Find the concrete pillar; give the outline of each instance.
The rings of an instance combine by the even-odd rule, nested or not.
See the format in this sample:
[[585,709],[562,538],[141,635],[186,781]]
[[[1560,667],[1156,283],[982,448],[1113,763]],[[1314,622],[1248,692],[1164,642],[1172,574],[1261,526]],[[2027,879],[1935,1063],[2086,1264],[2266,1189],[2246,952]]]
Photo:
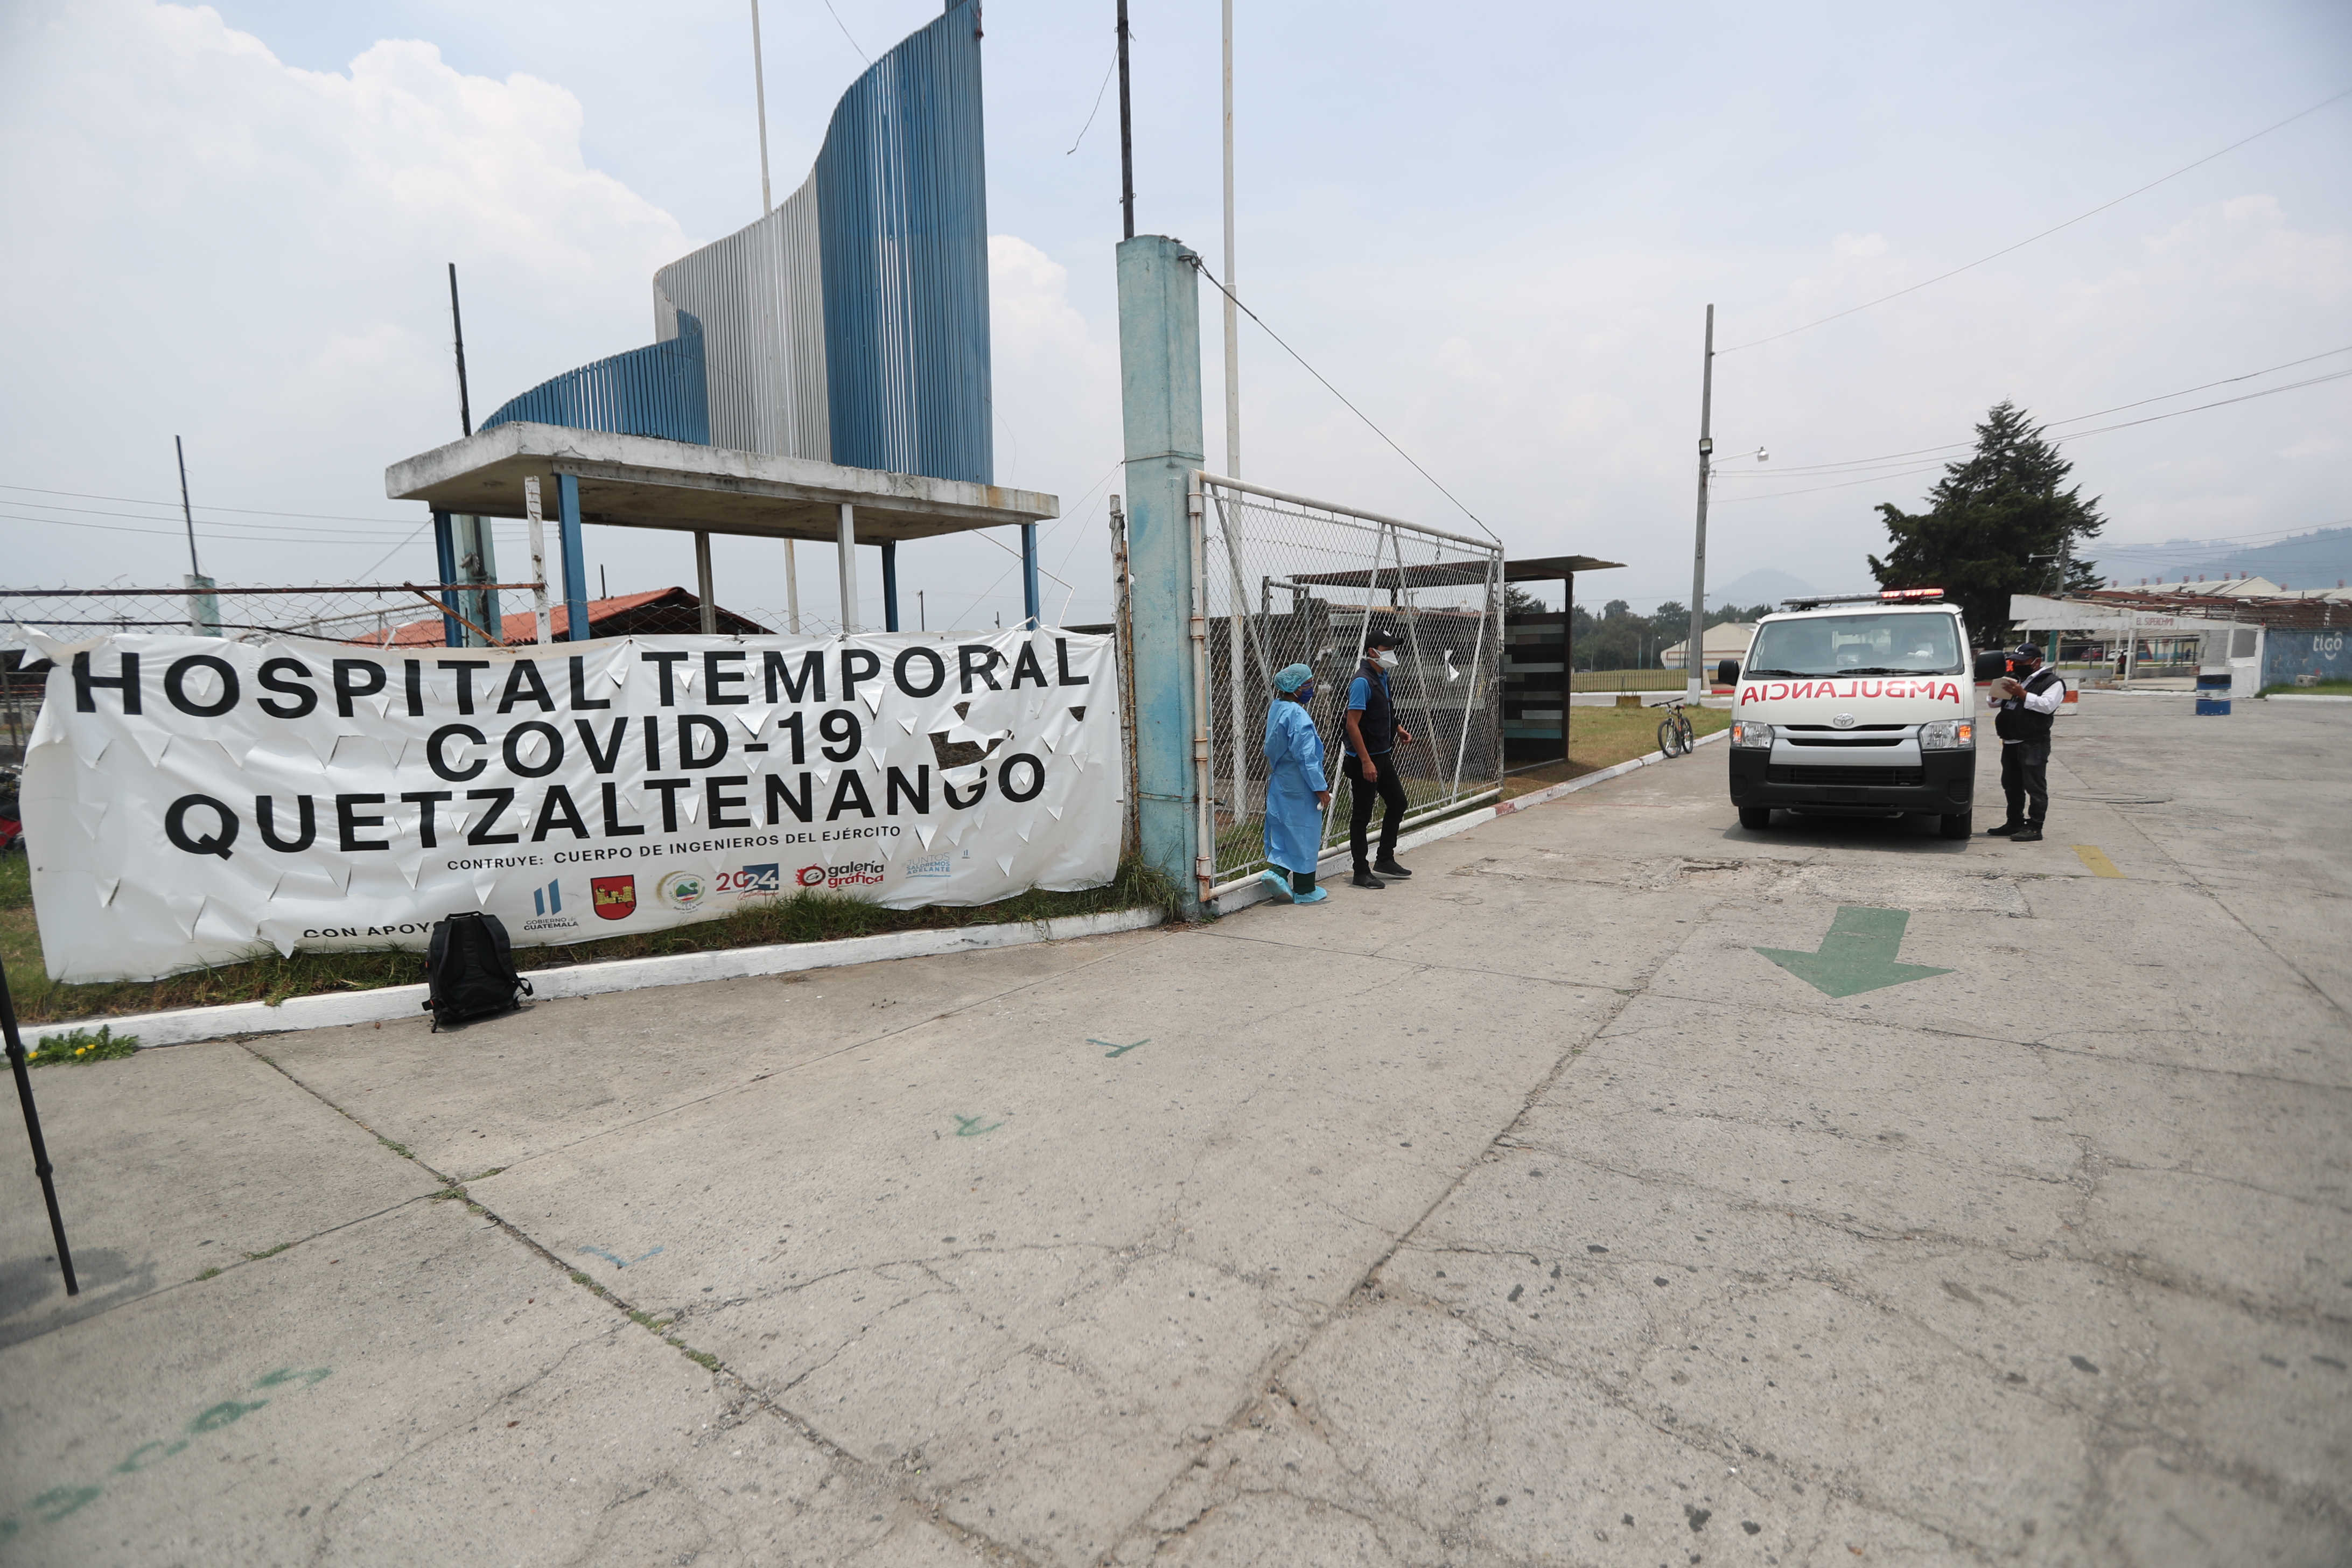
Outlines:
[[837,549],[842,633],[857,632],[857,582],[855,531],[854,505],[843,502],[838,509]]
[[697,531],[693,533],[699,607],[698,628],[703,636],[715,636],[718,631],[710,540],[708,531]]
[[1042,626],[1037,546],[1037,526],[1034,521],[1021,524],[1021,542],[1025,622],[1027,629],[1035,630]]
[[1191,476],[1204,461],[1197,280],[1187,247],[1167,237],[1141,236],[1121,242],[1117,250],[1129,567],[1135,580],[1132,594],[1136,765],[1134,777],[1141,853],[1182,890],[1186,914],[1197,913],[1201,889],[1200,770],[1206,745],[1196,668],[1196,557],[1188,500]]
[[895,633],[901,630],[898,594],[897,542],[886,540],[880,542],[883,602],[886,632]]
[[589,615],[578,477],[569,474],[556,475],[559,521],[559,535],[567,626],[564,641],[586,641],[593,636]]
[[[437,583],[446,585],[457,582],[457,561],[452,515],[446,510],[435,510],[432,514],[436,552]],[[462,625],[453,614],[445,613],[457,607],[457,594],[446,588],[440,595],[445,606],[444,624],[445,646],[454,647],[464,646],[467,639]]]

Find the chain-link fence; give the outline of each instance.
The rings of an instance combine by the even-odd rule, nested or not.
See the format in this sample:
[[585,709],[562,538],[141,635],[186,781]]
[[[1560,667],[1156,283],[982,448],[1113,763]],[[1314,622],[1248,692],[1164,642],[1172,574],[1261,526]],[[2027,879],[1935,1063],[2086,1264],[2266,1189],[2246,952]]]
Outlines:
[[[293,636],[378,647],[432,647],[526,644],[538,641],[538,584],[327,584],[304,587],[225,587],[201,579],[177,588],[0,588],[0,761],[20,761],[44,692],[46,662],[19,635],[26,627],[60,641],[76,642],[111,632],[178,633],[234,640]],[[675,589],[592,605],[595,635],[698,631],[700,612],[692,599]],[[551,611],[551,631],[560,637],[567,620],[560,602]]]
[[[1311,709],[1324,744],[1327,781],[1338,791],[1347,689],[1370,634],[1390,630],[1403,639],[1391,680],[1397,717],[1415,740],[1394,753],[1409,801],[1408,827],[1500,793],[1503,551],[1499,545],[1204,474],[1199,479],[1214,877],[1218,889],[1243,881],[1264,867],[1265,730],[1276,672],[1292,664],[1308,664],[1325,695]],[[1344,792],[1323,826],[1325,851],[1347,837]]]
[[[537,640],[536,583],[328,584],[301,587],[231,587],[200,580],[179,588],[0,588],[0,625],[37,629],[61,640],[79,640],[110,632],[179,633],[231,638],[294,636],[375,647],[510,646]],[[552,611],[553,631],[564,631],[561,603]]]

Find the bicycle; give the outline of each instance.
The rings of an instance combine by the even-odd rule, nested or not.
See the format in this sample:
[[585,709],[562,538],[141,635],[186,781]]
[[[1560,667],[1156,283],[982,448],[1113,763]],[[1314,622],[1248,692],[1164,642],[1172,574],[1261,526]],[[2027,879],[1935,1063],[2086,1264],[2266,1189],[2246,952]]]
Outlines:
[[1695,749],[1696,739],[1693,728],[1684,710],[1684,700],[1675,700],[1661,706],[1668,710],[1668,717],[1660,722],[1657,732],[1659,750],[1668,758],[1689,753]]

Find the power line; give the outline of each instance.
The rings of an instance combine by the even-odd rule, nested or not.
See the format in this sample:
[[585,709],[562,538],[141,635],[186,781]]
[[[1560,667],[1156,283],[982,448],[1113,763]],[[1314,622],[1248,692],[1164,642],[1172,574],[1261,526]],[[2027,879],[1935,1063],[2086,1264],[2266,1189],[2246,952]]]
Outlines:
[[[2052,438],[2051,445],[2061,445],[2090,437],[2299,389],[2352,376],[2352,368],[2263,390],[2142,418],[2065,434]],[[1839,483],[1764,494],[1728,498],[1716,504],[1738,504],[1853,486],[1885,482],[1929,470],[1939,465],[1933,461],[1885,473],[1870,475]],[[1927,451],[1947,451],[1967,447],[1969,443],[1957,443]],[[2098,417],[2095,415],[2079,418]]]
[[[207,519],[204,525],[206,529],[230,527],[262,531],[267,533],[355,538],[390,538],[391,530],[326,530],[298,525],[258,523],[236,520],[225,521]],[[11,498],[0,497],[0,506],[43,505],[45,513],[65,512],[83,516],[117,518],[133,521],[173,521],[168,516],[66,506],[56,503],[17,502]],[[37,519],[72,526],[68,520],[44,515]]]
[[873,58],[867,54],[850,33],[834,7],[831,0],[824,0],[825,7],[846,40],[850,42],[853,47],[870,67]]
[[2077,224],[2168,182],[2351,95],[2352,89],[2347,89],[2198,160],[2055,226],[1966,264],[1882,297],[1786,331],[1717,352],[1728,353],[1775,342],[1907,295],[1983,265]]
[[1070,149],[1066,150],[1066,156],[1075,153],[1099,111],[1103,99],[1118,62],[1118,52],[1115,46],[1112,58],[1089,115]]
[[[2226,384],[2230,384],[2346,353],[2352,353],[2352,344],[2268,367],[2080,416],[2048,421],[2042,427],[2072,424]],[[1931,447],[1871,458],[1817,464],[1784,467],[1771,473],[1741,472],[1716,475],[1717,479],[1769,479],[1790,474],[1809,476],[1847,470],[1965,447],[1972,443],[1957,442]]]
[[[200,536],[210,541],[268,543],[279,546],[301,544],[365,547],[383,542],[385,535],[317,534],[297,538],[219,531],[219,525],[207,524]],[[0,521],[17,521],[100,531],[180,537],[183,531],[175,528],[149,529],[83,521],[0,511]]]
[[[398,525],[406,521],[407,518],[364,517],[343,514],[318,514],[208,505],[206,510],[322,521],[346,521]],[[26,493],[115,501],[121,503],[164,508],[176,511],[180,503],[175,500],[158,501],[143,498],[125,498],[5,484],[0,484],[0,490],[12,490]]]
[[1499,545],[1503,542],[1491,528],[1406,452],[1249,308],[1220,282],[1198,256],[1189,254],[1186,260],[1193,267],[1307,371],[1434,488]]

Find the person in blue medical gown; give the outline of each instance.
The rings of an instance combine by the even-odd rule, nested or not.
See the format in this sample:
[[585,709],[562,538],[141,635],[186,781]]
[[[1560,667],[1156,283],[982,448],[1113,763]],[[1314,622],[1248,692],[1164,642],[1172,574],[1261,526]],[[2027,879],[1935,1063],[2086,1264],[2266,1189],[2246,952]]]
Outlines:
[[1269,764],[1265,812],[1265,854],[1271,866],[1260,875],[1280,896],[1298,904],[1327,900],[1328,892],[1315,886],[1324,814],[1332,797],[1325,785],[1323,747],[1308,707],[1317,692],[1310,668],[1302,663],[1287,666],[1274,676],[1277,696],[1269,708],[1263,749]]

